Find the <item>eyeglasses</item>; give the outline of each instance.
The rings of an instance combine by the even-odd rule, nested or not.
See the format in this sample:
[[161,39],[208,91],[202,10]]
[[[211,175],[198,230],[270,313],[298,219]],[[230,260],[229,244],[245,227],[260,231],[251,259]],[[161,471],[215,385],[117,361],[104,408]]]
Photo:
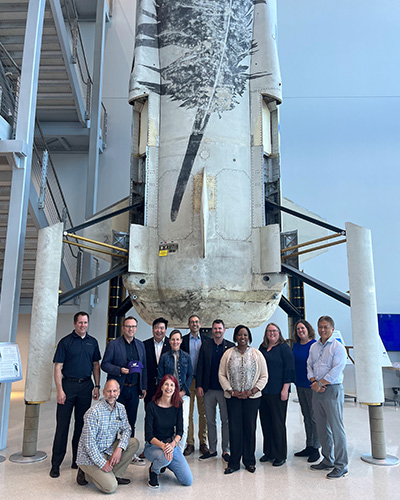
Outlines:
[[129,329],[127,330],[132,330],[138,327],[136,326],[138,325],[130,326],[125,326],[124,324],[124,328]]

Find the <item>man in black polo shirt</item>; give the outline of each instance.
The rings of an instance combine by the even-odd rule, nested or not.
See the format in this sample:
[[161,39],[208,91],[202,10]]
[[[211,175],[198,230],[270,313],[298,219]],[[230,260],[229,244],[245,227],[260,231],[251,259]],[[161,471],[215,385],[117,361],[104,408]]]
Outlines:
[[[137,327],[137,319],[131,316],[123,319],[123,335],[109,342],[106,349],[101,366],[102,370],[108,374],[107,380],[114,379],[118,381],[120,386],[120,393],[118,401],[125,406],[128,417],[132,430],[132,436],[134,436],[134,432],[139,401],[146,396],[147,383],[146,356],[144,345],[141,341],[135,338]],[[143,464],[135,461],[136,466]]]
[[[72,468],[77,468],[76,461],[78,444],[83,426],[83,417],[91,404],[91,399],[98,400],[100,393],[100,368],[99,361],[101,357],[97,340],[88,334],[89,317],[86,312],[80,311],[74,315],[74,331],[59,341],[54,358],[54,376],[57,394],[56,432],[54,438],[52,453],[52,467],[49,475],[56,479],[60,474],[59,469],[65,455],[67,446],[69,426],[73,409],[75,409],[75,423],[72,444]],[[92,372],[94,377],[95,387],[92,380]]]

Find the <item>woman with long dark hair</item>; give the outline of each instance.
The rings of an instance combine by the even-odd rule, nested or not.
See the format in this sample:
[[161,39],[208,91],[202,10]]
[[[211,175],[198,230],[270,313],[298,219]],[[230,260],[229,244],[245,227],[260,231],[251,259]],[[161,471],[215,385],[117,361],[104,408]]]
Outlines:
[[189,466],[178,445],[182,437],[183,433],[182,401],[179,392],[179,386],[177,380],[173,375],[168,374],[163,377],[151,402],[147,405],[145,421],[145,438],[146,442],[144,452],[146,459],[150,461],[148,486],[155,488],[159,487],[159,476],[160,472],[164,472],[167,467],[173,472],[178,480],[182,485],[189,486],[192,484],[193,477]]
[[308,462],[316,462],[320,457],[319,450],[320,446],[312,404],[312,390],[307,375],[307,361],[311,345],[316,342],[315,337],[315,332],[311,324],[305,320],[298,320],[294,326],[294,338],[293,353],[295,361],[295,368],[296,388],[301,410],[303,417],[306,436],[306,447],[293,455],[297,457],[308,457]]

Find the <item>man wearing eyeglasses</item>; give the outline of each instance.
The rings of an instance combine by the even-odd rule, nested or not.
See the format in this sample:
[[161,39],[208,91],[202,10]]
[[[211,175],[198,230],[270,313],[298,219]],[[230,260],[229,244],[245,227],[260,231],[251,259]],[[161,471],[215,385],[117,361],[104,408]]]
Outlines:
[[143,343],[135,337],[137,329],[137,322],[136,318],[129,316],[123,320],[123,335],[109,342],[106,349],[101,366],[102,370],[108,374],[107,380],[114,379],[118,381],[120,386],[120,394],[117,401],[125,406],[129,422],[132,429],[132,436],[134,436],[139,400],[146,396],[147,382],[146,359],[145,349]]
[[204,399],[197,394],[196,389],[196,377],[197,365],[200,349],[203,343],[208,339],[200,333],[201,323],[199,316],[193,314],[188,318],[189,333],[183,337],[181,349],[189,354],[192,362],[194,376],[190,389],[189,427],[188,428],[187,445],[183,455],[188,456],[193,453],[195,449],[194,444],[194,425],[193,418],[195,399],[197,402],[197,406],[199,418],[199,431],[198,431],[200,455],[204,455],[209,453],[207,442],[207,424],[204,405]]
[[338,479],[344,477],[348,472],[348,457],[346,436],[343,421],[344,392],[342,383],[344,378],[343,373],[346,363],[347,356],[345,346],[333,336],[335,327],[334,320],[329,316],[321,316],[318,321],[318,332],[321,338],[311,346],[307,363],[307,376],[311,383],[312,395],[312,402],[318,434],[321,442],[323,459],[320,463],[311,465],[311,469],[319,471],[331,471],[325,476],[329,479]]

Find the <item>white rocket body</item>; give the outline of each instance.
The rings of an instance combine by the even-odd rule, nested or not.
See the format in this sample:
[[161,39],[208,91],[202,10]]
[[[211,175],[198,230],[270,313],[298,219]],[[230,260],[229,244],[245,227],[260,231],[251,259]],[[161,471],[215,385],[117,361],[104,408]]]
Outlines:
[[[219,316],[229,327],[242,323],[255,327],[269,318],[279,302],[286,278],[280,272],[280,230],[277,224],[265,226],[265,158],[279,158],[279,142],[277,105],[281,100],[281,85],[276,43],[276,11],[274,2],[252,4],[252,0],[231,0],[202,3],[193,2],[192,24],[188,18],[188,1],[143,0],[138,2],[135,56],[131,78],[129,100],[133,107],[132,171],[134,180],[145,185],[145,225],[131,224],[130,230],[129,274],[125,276],[124,283],[140,316],[148,323],[160,316],[167,317],[175,327],[186,326],[188,315],[198,313],[204,326]],[[210,28],[209,3],[215,3],[214,28]],[[187,28],[177,25],[177,17]],[[179,34],[173,39],[173,26]]]

